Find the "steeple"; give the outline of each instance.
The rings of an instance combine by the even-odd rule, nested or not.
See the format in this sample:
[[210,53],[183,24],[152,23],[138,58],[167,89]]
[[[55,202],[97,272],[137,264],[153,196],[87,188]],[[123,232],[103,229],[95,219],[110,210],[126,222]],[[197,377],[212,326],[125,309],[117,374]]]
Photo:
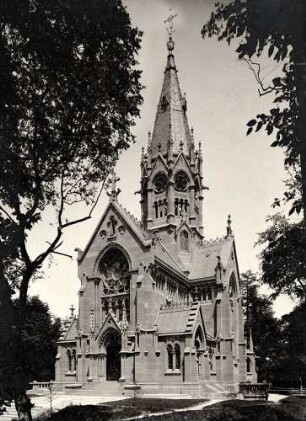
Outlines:
[[171,138],[173,145],[173,153],[180,152],[180,144],[184,145],[182,148],[184,153],[188,154],[191,143],[191,135],[186,115],[187,107],[186,97],[182,95],[179,83],[175,61],[173,52],[175,44],[170,34],[167,44],[168,53],[166,67],[165,67],[163,84],[160,97],[158,104],[152,138],[151,147],[153,157],[159,153],[166,155],[168,151],[168,145]]
[[160,98],[158,103],[153,133],[148,135],[148,143],[147,154],[142,154],[141,165],[142,169],[141,190],[142,224],[147,229],[162,232],[172,232],[177,237],[178,233],[184,222],[185,234],[193,232],[193,237],[199,239],[203,238],[202,213],[203,190],[202,181],[202,161],[201,150],[195,150],[194,132],[190,131],[186,115],[187,109],[186,97],[182,95],[177,74],[177,70],[173,53],[175,45],[172,37],[173,29],[170,29],[167,45],[168,55]]

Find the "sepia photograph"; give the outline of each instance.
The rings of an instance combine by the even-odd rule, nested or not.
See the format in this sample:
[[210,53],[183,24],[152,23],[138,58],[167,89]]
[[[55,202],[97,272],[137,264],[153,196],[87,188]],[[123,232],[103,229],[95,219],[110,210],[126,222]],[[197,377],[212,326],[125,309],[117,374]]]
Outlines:
[[28,421],[187,420],[304,421],[306,417],[306,23],[306,0],[83,0],[0,0],[0,421],[19,420]]

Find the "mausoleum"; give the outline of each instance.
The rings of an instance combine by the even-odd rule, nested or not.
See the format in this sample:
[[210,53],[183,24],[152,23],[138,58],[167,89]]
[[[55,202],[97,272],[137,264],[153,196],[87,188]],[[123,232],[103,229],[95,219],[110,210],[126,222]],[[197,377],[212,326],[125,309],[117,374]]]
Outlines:
[[115,384],[118,391],[137,390],[141,393],[179,393],[200,396],[227,391],[238,392],[240,382],[256,382],[255,359],[251,342],[245,335],[240,281],[235,241],[229,216],[224,237],[207,242],[203,235],[202,211],[204,194],[201,143],[197,148],[193,133],[188,124],[186,99],[181,93],[174,56],[174,42],[170,36],[167,45],[168,53],[160,99],[157,108],[153,132],[149,134],[147,149],[141,156],[141,222],[121,206],[118,200],[117,180],[114,173],[108,204],[86,247],[78,256],[78,267],[80,282],[78,312],[67,321],[58,346],[56,366],[56,381],[84,389],[107,390]]

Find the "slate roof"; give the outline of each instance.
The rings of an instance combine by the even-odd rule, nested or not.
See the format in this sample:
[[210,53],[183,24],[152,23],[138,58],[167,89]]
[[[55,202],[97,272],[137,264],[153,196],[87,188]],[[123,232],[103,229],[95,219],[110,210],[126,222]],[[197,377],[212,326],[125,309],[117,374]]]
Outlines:
[[183,333],[186,331],[190,310],[190,306],[182,309],[168,310],[160,310],[156,323],[159,334],[174,334]]
[[[161,144],[161,154],[165,153],[170,139],[171,138],[173,142],[173,152],[177,152],[180,151],[180,143],[183,142],[183,151],[188,155],[191,142],[191,136],[186,115],[184,108],[186,101],[181,92],[174,57],[171,51],[168,53],[167,64],[164,73],[164,79],[159,103],[158,103],[152,139],[150,147],[154,156],[158,153],[158,145]],[[166,99],[166,106],[163,107],[163,104]]]
[[204,243],[196,248],[192,256],[192,257],[189,269],[189,279],[193,279],[210,278],[215,276],[215,272],[218,261],[218,256],[219,256],[223,265],[226,265],[228,260],[230,251],[233,241],[233,237],[229,237],[225,238],[219,239],[213,241]]

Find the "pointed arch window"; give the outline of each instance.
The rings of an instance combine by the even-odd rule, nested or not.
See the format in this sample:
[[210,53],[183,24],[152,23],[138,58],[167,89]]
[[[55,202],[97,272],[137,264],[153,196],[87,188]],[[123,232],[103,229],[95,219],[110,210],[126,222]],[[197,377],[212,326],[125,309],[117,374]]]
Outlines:
[[182,231],[180,234],[180,246],[181,250],[188,251],[189,251],[189,236],[187,232],[186,231]]
[[180,369],[181,363],[181,359],[180,348],[179,344],[175,344],[174,350],[175,358],[175,369]]
[[72,365],[73,371],[76,371],[77,367],[77,360],[76,349],[73,349],[71,354],[72,358]]
[[246,360],[247,369],[247,373],[250,373],[251,371],[251,360],[248,356]]
[[173,349],[172,345],[168,344],[167,347],[168,363],[168,370],[173,370]]
[[67,350],[68,364],[68,370],[69,372],[72,371],[72,354],[70,349]]

